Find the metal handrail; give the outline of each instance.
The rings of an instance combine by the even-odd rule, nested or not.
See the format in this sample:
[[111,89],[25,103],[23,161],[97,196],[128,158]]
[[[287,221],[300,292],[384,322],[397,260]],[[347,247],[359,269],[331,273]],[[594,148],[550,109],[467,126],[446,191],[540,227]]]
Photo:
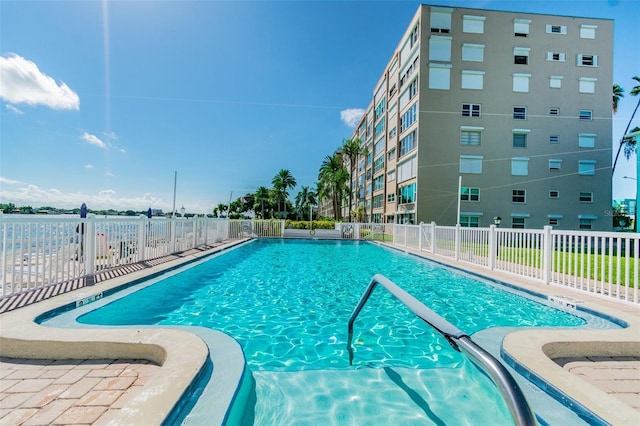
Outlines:
[[508,406],[515,423],[523,426],[536,425],[537,421],[522,391],[509,371],[495,357],[471,340],[469,336],[444,319],[383,275],[374,275],[349,320],[348,325],[348,338],[347,347],[350,365],[352,365],[354,356],[352,347],[353,331],[353,325],[356,318],[364,306],[377,285],[379,283],[421,319],[442,335],[454,349],[467,355],[479,367],[486,372],[498,387]]

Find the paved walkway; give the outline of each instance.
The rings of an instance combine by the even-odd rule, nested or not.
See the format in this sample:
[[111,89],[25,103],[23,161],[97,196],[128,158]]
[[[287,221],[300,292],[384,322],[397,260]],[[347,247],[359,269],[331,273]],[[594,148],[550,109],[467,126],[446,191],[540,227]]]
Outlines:
[[640,413],[640,356],[636,357],[596,357],[562,358],[555,359],[554,361],[567,370],[625,403],[633,408]]
[[119,410],[127,399],[133,396],[150,377],[162,368],[144,360],[29,360],[0,357],[0,425],[75,425],[86,424],[99,425],[104,423],[105,417],[115,410]]

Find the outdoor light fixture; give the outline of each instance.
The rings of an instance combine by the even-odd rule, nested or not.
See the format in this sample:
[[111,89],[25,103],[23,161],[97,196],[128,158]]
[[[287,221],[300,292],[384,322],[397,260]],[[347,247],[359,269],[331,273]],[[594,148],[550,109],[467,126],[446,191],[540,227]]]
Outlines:
[[501,222],[501,217],[497,216],[493,218],[494,224],[498,227],[500,226]]
[[185,208],[183,205],[180,210],[181,216],[182,217],[184,217],[185,212]]

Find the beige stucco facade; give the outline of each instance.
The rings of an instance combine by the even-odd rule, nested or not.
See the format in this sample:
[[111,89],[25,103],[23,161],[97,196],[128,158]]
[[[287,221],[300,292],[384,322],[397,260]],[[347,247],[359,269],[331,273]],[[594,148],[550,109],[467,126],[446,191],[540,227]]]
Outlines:
[[503,227],[540,228],[548,224],[560,229],[611,230],[611,110],[613,20],[421,5],[376,84],[368,110],[351,137],[359,137],[371,153],[359,160],[353,179],[353,206],[364,205],[370,221],[403,223],[436,222],[442,225],[455,225],[458,217],[459,176],[461,180],[460,223],[464,226],[489,226],[497,215],[501,217]]

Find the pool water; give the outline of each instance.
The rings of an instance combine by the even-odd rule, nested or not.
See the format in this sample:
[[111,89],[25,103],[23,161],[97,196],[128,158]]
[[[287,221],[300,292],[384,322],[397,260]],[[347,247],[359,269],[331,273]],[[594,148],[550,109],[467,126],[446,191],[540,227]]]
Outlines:
[[[349,367],[346,345],[348,320],[373,275],[380,272],[467,334],[491,327],[502,326],[533,327],[582,325],[585,321],[580,318],[431,263],[368,243],[354,242],[323,242],[271,240],[259,240],[157,283],[80,317],[78,321],[87,324],[120,325],[148,324],[201,326],[221,330],[240,341],[252,370],[297,371],[307,369],[343,369]],[[446,341],[383,289],[378,287],[356,321],[354,328],[354,366],[370,365],[421,368],[438,368],[458,365],[462,358]]]
[[493,327],[574,327],[584,325],[585,319],[503,289],[495,285],[416,257],[370,243],[352,241],[258,240],[234,249],[86,313],[77,319],[80,323],[106,325],[191,325],[216,329],[231,335],[241,344],[254,379],[256,400],[247,423],[259,425],[286,424],[306,425],[381,424],[513,424],[510,414],[495,385],[468,360],[382,288],[377,288],[356,320],[354,330],[354,365],[349,365],[347,347],[347,321],[374,274],[383,274],[468,335]]

